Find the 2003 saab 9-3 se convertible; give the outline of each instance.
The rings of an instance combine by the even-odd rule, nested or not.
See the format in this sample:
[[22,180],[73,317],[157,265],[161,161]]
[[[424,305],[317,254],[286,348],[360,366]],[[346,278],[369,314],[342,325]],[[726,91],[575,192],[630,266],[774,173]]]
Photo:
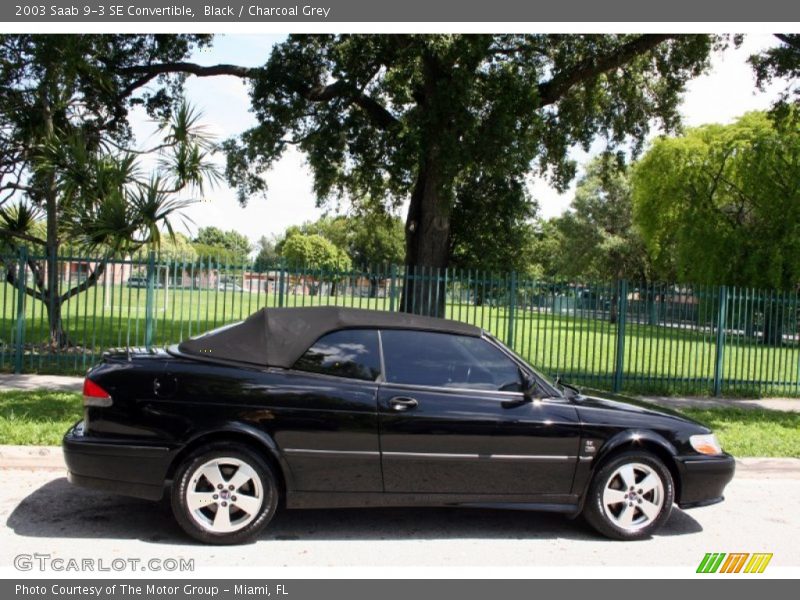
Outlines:
[[477,327],[457,322],[405,314],[330,307],[263,309],[242,321],[156,352],[119,351],[106,354],[102,363],[88,372],[84,388],[85,417],[63,439],[70,481],[75,484],[153,500],[161,499],[168,482],[174,516],[185,531],[205,543],[237,543],[257,534],[269,523],[281,501],[289,508],[377,506],[460,506],[531,509],[585,516],[588,523],[605,536],[626,540],[646,538],[667,521],[674,502],[684,509],[719,502],[735,466],[708,428],[675,414],[629,400],[586,395],[544,377],[496,339]]

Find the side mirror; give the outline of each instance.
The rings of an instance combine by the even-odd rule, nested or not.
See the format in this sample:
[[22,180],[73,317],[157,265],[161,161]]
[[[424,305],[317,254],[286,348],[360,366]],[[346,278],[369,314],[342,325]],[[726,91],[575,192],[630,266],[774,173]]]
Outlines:
[[533,401],[536,396],[536,392],[538,385],[536,380],[531,374],[520,371],[521,378],[522,382],[522,387],[523,395],[526,401]]
[[519,371],[520,381],[522,389],[522,399],[517,398],[513,400],[506,400],[501,403],[504,408],[515,408],[527,403],[532,402],[536,396],[537,383],[534,377],[520,369]]

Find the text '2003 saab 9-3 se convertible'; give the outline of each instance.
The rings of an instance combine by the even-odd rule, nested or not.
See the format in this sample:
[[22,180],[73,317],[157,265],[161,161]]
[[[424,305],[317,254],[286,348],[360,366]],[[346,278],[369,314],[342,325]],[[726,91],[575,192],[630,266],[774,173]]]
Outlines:
[[206,543],[237,543],[255,535],[269,523],[281,501],[288,508],[380,506],[460,506],[530,509],[582,515],[599,533],[628,541],[648,537],[668,519],[674,502],[684,509],[720,502],[735,465],[708,428],[682,417],[635,401],[591,396],[550,381],[492,336],[477,327],[453,321],[404,314],[331,307],[263,309],[246,319],[158,352],[114,351],[88,373],[84,384],[84,417],[63,439],[70,481],[79,485],[147,499],[160,500],[168,483],[175,517],[186,533]]

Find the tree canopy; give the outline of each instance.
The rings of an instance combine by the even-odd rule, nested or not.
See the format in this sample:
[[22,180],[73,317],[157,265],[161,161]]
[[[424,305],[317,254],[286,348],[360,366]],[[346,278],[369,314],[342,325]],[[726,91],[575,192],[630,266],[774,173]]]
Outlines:
[[523,180],[490,176],[469,178],[461,181],[457,187],[450,234],[451,252],[450,264],[457,268],[501,272],[516,271],[521,274],[530,274],[536,272],[537,258],[535,249],[536,235],[535,221],[538,211],[538,204],[529,194]]
[[256,244],[257,253],[254,262],[254,267],[256,270],[263,271],[275,266],[280,260],[280,256],[277,250],[277,241],[276,236],[261,236]]
[[[405,261],[407,265],[448,266],[454,248],[450,235],[458,190],[483,181],[522,181],[532,168],[549,176],[557,188],[564,189],[576,172],[567,152],[575,143],[586,148],[599,136],[614,148],[632,141],[639,147],[655,122],[669,129],[678,123],[677,107],[686,81],[704,71],[714,40],[709,35],[651,35],[293,35],[275,47],[264,67],[247,73],[252,79],[251,98],[258,125],[227,145],[229,182],[239,185],[242,200],[267,188],[262,174],[293,144],[305,153],[314,175],[314,189],[321,200],[346,196],[353,202],[378,199],[391,207],[410,201],[405,227]],[[435,312],[428,299],[434,296],[410,283],[400,304],[424,312]]]
[[252,249],[252,245],[247,237],[235,230],[228,230],[224,231],[214,226],[200,228],[192,242],[198,255],[223,259],[240,264],[246,260]]
[[296,270],[303,270],[327,272],[345,271],[350,269],[352,265],[349,258],[345,252],[336,246],[329,240],[318,234],[305,234],[299,233],[289,237],[282,246],[282,253],[289,267]]
[[781,43],[765,50],[751,57],[750,62],[755,71],[758,87],[763,90],[765,85],[777,79],[784,79],[789,82],[780,99],[777,108],[785,110],[794,98],[795,103],[800,102],[800,88],[797,83],[800,79],[800,34],[796,33],[774,34]]
[[759,112],[748,113],[730,125],[708,125],[692,129],[679,137],[658,139],[633,171],[635,216],[654,259],[673,256],[681,280],[793,290],[800,281],[800,115],[793,110],[782,117]]
[[325,216],[317,220],[290,226],[276,245],[276,251],[281,253],[287,240],[297,234],[318,235],[329,241],[348,256],[351,263],[359,267],[372,267],[399,263],[403,257],[403,232],[402,223],[399,218],[379,211],[366,211],[351,215]]
[[577,184],[574,198],[568,211],[555,221],[559,231],[558,271],[561,276],[597,278],[608,281],[626,278],[641,282],[651,279],[651,267],[646,247],[633,221],[633,205],[629,169],[619,165],[614,157],[603,155],[589,162],[584,173]]

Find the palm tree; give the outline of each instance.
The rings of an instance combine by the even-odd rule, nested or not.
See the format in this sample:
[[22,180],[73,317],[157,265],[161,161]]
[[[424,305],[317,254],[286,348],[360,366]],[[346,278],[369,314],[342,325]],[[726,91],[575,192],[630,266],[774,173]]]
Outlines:
[[[57,201],[46,203],[35,194],[29,194],[12,205],[0,207],[0,233],[7,246],[17,250],[24,244],[33,244],[44,249],[45,259],[27,259],[27,267],[33,275],[33,285],[28,285],[15,261],[8,262],[5,279],[14,286],[22,285],[28,296],[43,303],[48,317],[50,346],[62,349],[72,344],[60,318],[64,302],[96,285],[106,268],[106,261],[97,262],[81,282],[65,290],[61,289],[58,273],[58,258],[62,247],[103,255],[107,258],[126,256],[144,247],[158,248],[164,233],[174,238],[175,219],[187,220],[183,212],[195,199],[185,193],[196,191],[202,194],[206,183],[214,183],[221,177],[212,159],[215,148],[212,138],[200,123],[201,114],[184,102],[159,126],[160,142],[149,150],[139,151],[123,147],[110,140],[89,140],[79,127],[67,132],[54,130],[37,149],[31,159],[31,179],[35,182],[47,181]],[[145,156],[157,157],[155,171],[146,174],[141,162]]]

